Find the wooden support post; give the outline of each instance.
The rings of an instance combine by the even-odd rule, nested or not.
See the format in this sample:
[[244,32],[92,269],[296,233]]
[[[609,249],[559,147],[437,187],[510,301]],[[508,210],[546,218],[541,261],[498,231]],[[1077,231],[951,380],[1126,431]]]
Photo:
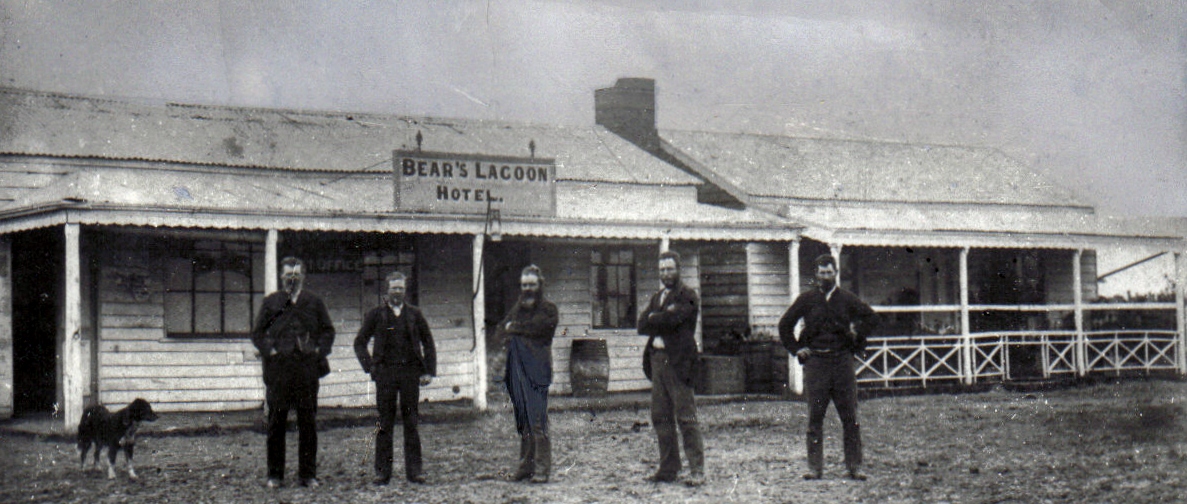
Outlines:
[[[790,243],[788,248],[789,268],[789,305],[795,301],[799,295],[801,290],[800,266],[799,255],[801,241],[798,237]],[[796,394],[801,396],[804,392],[804,383],[803,368],[794,354],[788,356],[789,376],[791,390]]]
[[64,225],[65,235],[65,269],[64,328],[61,346],[62,400],[61,408],[65,432],[73,433],[81,418],[83,407],[82,322],[80,224],[68,223]]
[[1174,254],[1175,272],[1175,297],[1177,320],[1178,343],[1177,359],[1177,365],[1180,375],[1187,375],[1187,313],[1185,313],[1185,297],[1187,297],[1187,263],[1182,252],[1178,252]]
[[476,234],[473,239],[472,254],[472,277],[474,284],[472,302],[472,306],[474,337],[473,356],[474,374],[474,389],[473,406],[479,411],[486,411],[488,407],[487,400],[487,377],[488,371],[486,350],[485,315],[485,295],[483,273],[483,253],[485,238],[485,234]]
[[662,253],[670,250],[670,236],[666,231],[662,236],[660,240],[659,250],[661,254]]
[[275,292],[279,289],[278,278],[278,231],[275,229],[268,229],[265,242],[265,269],[264,290],[265,294]]
[[755,284],[758,274],[755,262],[762,250],[762,245],[755,242],[749,242],[744,245],[745,252],[746,296],[747,322],[748,326],[752,331],[757,327],[758,323],[756,316],[755,296],[756,288]]
[[973,359],[973,344],[971,336],[969,306],[969,276],[968,259],[970,251],[970,247],[964,247],[960,250],[959,257],[960,309],[962,371],[964,383],[968,386],[976,382],[976,365]]
[[13,392],[14,378],[14,356],[12,319],[13,309],[12,301],[13,287],[11,263],[11,241],[8,236],[0,236],[0,419],[11,418],[14,412],[14,396]]
[[843,272],[841,266],[841,256],[843,245],[842,244],[830,243],[829,245],[830,253],[835,259],[837,263],[837,272],[835,280],[837,286],[841,286]]
[[[1083,250],[1078,248],[1073,255],[1073,297],[1074,301],[1075,345],[1074,351],[1076,375],[1082,377],[1087,374],[1087,345],[1086,336],[1084,332],[1083,307],[1082,267],[1081,262]],[[1043,369],[1045,375],[1047,370]]]

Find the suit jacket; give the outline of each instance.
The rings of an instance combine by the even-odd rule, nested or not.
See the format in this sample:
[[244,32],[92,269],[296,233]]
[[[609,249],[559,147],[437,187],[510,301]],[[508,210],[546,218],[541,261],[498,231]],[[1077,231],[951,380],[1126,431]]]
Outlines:
[[[285,354],[291,352],[297,347],[295,339],[302,339],[300,351],[307,353],[317,353],[322,359],[332,352],[335,331],[326,306],[320,298],[309,291],[303,290],[300,294],[296,303],[292,305],[288,304],[289,295],[281,290],[265,296],[254,323],[251,338],[253,343],[265,359],[271,355],[273,348]],[[311,343],[312,348],[306,347],[305,342]]]
[[[418,307],[405,303],[400,318],[404,323],[414,356],[399,356],[383,355],[386,339],[395,335],[395,324],[397,320],[390,307],[386,304],[371,309],[366,315],[354,341],[354,350],[364,372],[371,373],[374,368],[386,364],[392,364],[411,359],[419,362],[426,373],[435,377],[437,372],[437,362],[435,346],[427,321]],[[368,341],[375,339],[373,354],[368,353]]]
[[315,370],[318,378],[323,377],[331,371],[327,357],[332,351],[335,331],[326,306],[319,297],[303,289],[294,305],[289,303],[289,296],[286,292],[278,291],[266,296],[254,322],[251,337],[253,343],[260,352],[265,384],[270,387],[278,377],[272,350],[287,357],[298,356],[311,370]]
[[645,375],[650,379],[650,353],[653,349],[653,343],[656,338],[662,338],[665,349],[670,358],[670,365],[677,378],[687,385],[692,386],[695,379],[698,355],[695,333],[700,304],[699,295],[681,281],[661,304],[662,289],[655,293],[640,315],[637,326],[638,334],[650,336],[645,349],[644,364]]
[[[880,318],[870,307],[853,293],[838,287],[826,302],[826,294],[819,289],[814,289],[800,294],[779,321],[778,328],[781,343],[793,355],[801,348],[810,347],[814,338],[823,333],[828,333],[840,336],[847,342],[846,349],[856,354],[865,351],[867,337],[878,325]],[[797,323],[802,318],[805,324],[798,340],[794,337],[794,329]],[[851,323],[855,332],[850,333]]]

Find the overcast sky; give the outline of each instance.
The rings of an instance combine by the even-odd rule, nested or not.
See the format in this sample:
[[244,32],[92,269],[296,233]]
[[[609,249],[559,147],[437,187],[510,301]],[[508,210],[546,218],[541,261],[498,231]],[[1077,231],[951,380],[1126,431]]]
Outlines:
[[1086,201],[1114,214],[1187,216],[1187,2],[1176,0],[967,1],[963,0],[851,1],[534,1],[530,0],[301,2],[192,0],[68,2],[0,0],[0,86],[141,100],[442,116],[578,125],[593,124],[593,91],[627,75],[657,79],[659,127],[996,147],[1076,191]]

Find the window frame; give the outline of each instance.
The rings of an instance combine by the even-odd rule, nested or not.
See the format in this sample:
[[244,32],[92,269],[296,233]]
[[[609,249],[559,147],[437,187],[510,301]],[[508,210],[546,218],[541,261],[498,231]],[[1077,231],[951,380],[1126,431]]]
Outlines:
[[[254,318],[261,305],[264,295],[264,244],[246,241],[231,241],[212,239],[177,239],[171,241],[165,268],[165,280],[163,288],[163,327],[167,338],[183,340],[196,339],[249,339]],[[199,331],[199,323],[202,318],[199,313],[200,295],[217,295],[218,331]],[[241,331],[228,329],[228,308],[230,296],[246,296],[246,327]],[[179,331],[172,327],[170,311],[175,308],[170,299],[179,294],[187,298],[184,302],[188,302],[187,314],[189,331]],[[173,264],[189,262],[188,285],[177,289],[172,280]],[[246,287],[239,289],[228,283],[228,274],[245,272]],[[217,272],[218,284],[216,288],[199,285],[201,275]],[[204,261],[204,256],[211,259]]]
[[[602,246],[590,248],[590,299],[591,313],[590,326],[592,330],[635,329],[638,310],[638,252],[634,247],[624,246]],[[618,323],[609,322],[612,312],[611,300],[615,300],[621,314]],[[609,286],[612,272],[620,287],[616,291],[610,292]],[[628,285],[624,293],[621,283],[622,277],[620,271],[626,268]],[[621,259],[624,253],[629,253],[629,259]]]

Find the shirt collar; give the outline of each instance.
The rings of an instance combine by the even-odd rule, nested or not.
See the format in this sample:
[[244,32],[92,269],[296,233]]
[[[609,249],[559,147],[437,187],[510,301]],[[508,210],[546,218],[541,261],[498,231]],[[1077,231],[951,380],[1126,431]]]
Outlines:
[[837,289],[838,286],[835,283],[832,288],[826,293],[825,294],[825,298],[826,302],[831,300],[831,297]]
[[399,305],[395,305],[388,303],[389,308],[396,317],[400,316],[405,305],[404,303],[400,303]]

